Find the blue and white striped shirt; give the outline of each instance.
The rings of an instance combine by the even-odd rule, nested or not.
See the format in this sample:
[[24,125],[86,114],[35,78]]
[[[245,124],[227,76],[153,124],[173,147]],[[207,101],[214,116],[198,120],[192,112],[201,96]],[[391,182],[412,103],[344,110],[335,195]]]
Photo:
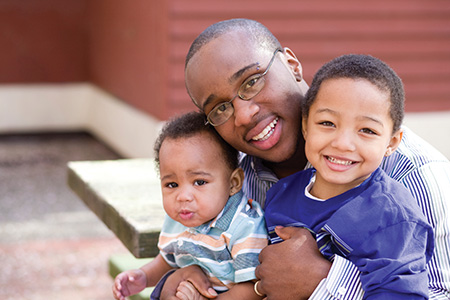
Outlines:
[[214,219],[197,227],[187,227],[166,216],[160,235],[158,246],[162,256],[170,266],[182,268],[191,265],[199,265],[207,274],[214,289],[218,291],[225,291],[236,283],[247,281],[255,279],[255,268],[259,264],[258,257],[260,252],[267,244],[267,233],[262,209],[256,201],[247,200],[242,191],[230,197],[221,213]]
[[[388,175],[403,184],[412,194],[417,201],[428,221],[432,225],[435,236],[435,249],[434,254],[427,266],[428,267],[429,293],[430,299],[450,299],[450,162],[434,148],[407,128],[404,127],[403,139],[397,151],[383,160],[381,167]],[[323,279],[310,298],[323,300],[328,299],[362,299],[364,294],[361,285],[357,268],[349,261],[337,255],[327,278]],[[241,166],[245,172],[245,178],[243,190],[247,197],[258,200],[264,208],[266,193],[271,186],[279,180],[269,169],[264,167],[259,159],[243,154],[241,161]]]

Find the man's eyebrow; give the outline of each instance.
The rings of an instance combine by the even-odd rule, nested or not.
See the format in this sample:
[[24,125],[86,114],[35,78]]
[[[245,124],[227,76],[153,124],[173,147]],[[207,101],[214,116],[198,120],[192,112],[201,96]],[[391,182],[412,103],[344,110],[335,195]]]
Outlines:
[[203,104],[202,109],[201,107],[202,111],[205,111],[205,107],[210,104],[210,103],[214,101],[215,97],[216,98],[218,97],[214,94],[210,94]]
[[[259,62],[255,62],[257,63],[253,63],[242,68],[233,74],[228,80],[230,84],[232,84],[241,77],[243,73],[252,68],[259,65]],[[204,111],[206,106],[208,105],[216,99],[218,97],[214,94],[210,94],[207,98],[203,104],[202,109]]]
[[252,68],[259,65],[259,62],[255,62],[257,63],[253,63],[242,68],[233,74],[229,79],[230,84],[231,84],[242,76],[243,73]]

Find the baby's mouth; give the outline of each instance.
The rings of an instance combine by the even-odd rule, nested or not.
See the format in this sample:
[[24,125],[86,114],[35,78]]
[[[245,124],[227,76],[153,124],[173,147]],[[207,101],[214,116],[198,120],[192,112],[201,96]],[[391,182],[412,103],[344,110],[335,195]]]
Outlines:
[[194,214],[193,212],[186,210],[182,210],[182,212],[181,210],[179,214],[181,218],[181,219],[185,220],[189,220]]

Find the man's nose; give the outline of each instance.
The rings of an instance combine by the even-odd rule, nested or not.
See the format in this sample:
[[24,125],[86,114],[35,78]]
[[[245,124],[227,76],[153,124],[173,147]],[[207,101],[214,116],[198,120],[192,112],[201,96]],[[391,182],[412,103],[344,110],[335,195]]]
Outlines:
[[249,124],[251,123],[253,118],[259,111],[259,105],[255,103],[253,99],[247,100],[243,100],[238,97],[233,101],[234,113],[234,122],[236,127]]

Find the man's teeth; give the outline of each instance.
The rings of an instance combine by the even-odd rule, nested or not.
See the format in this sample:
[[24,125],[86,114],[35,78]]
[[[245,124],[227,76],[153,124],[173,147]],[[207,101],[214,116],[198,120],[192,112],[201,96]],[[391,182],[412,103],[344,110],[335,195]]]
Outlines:
[[341,160],[328,156],[327,158],[330,162],[341,165],[350,165],[354,162],[350,161],[345,161]]
[[274,130],[274,128],[278,121],[278,118],[277,118],[271,122],[261,133],[256,136],[252,138],[252,140],[257,141],[263,141],[269,138],[272,134]]

